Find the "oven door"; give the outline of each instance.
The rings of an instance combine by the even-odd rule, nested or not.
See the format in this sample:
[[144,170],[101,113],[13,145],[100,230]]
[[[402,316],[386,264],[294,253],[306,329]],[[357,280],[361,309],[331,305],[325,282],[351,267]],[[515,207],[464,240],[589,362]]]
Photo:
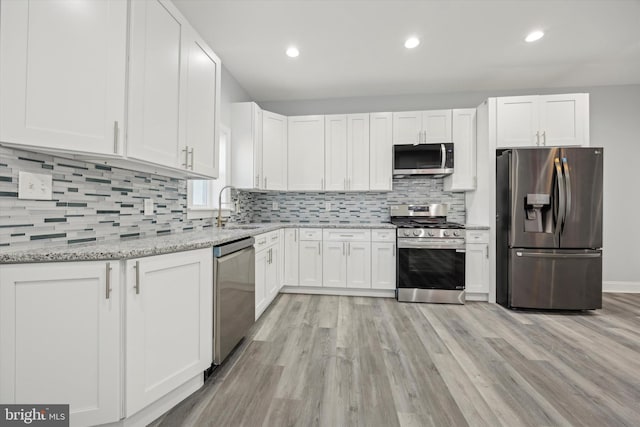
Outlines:
[[437,241],[426,239],[406,239],[398,238],[397,273],[398,277],[397,284],[398,288],[419,289],[465,290],[465,253],[464,244],[454,241],[443,240]]

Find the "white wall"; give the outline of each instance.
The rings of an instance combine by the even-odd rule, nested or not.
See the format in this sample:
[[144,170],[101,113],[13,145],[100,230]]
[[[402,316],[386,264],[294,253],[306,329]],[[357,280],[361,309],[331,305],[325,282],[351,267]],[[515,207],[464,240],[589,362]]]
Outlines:
[[223,65],[222,67],[221,82],[220,105],[220,120],[222,124],[230,128],[231,124],[231,103],[236,102],[243,102],[252,100],[246,91]]
[[528,89],[513,91],[503,91],[364,97],[315,100],[259,102],[260,106],[267,110],[286,115],[350,113],[380,111],[402,111],[426,109],[475,107],[489,97],[508,95],[586,92],[590,94],[590,124],[591,146],[604,146],[604,274],[605,288],[625,290],[634,283],[640,290],[640,249],[636,246],[640,240],[640,191],[638,187],[640,183],[640,85],[607,86],[555,89]]

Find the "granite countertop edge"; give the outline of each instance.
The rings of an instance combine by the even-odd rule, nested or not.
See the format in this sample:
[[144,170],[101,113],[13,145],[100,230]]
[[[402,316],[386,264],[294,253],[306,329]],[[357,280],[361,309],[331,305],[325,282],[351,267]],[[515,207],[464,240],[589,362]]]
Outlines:
[[221,230],[214,228],[202,231],[189,231],[170,235],[126,240],[59,246],[37,249],[9,251],[0,253],[0,264],[14,264],[48,262],[123,260],[213,247],[224,243],[273,231],[283,228],[350,228],[367,229],[380,228],[392,229],[396,227],[389,223],[323,223],[304,222],[300,223],[272,223],[230,224]]

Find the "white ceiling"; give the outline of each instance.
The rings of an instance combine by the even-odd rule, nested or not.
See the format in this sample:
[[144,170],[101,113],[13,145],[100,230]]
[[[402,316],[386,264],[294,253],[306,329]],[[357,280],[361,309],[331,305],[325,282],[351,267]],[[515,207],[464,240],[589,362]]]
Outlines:
[[[422,93],[435,93],[640,83],[640,0],[394,0],[322,0],[172,0],[220,57],[223,63],[255,101],[264,101]],[[527,33],[538,27],[547,33],[542,40],[528,45],[523,40]],[[413,50],[404,49],[403,42],[410,35],[418,35],[422,44]],[[285,55],[286,48],[293,44],[300,48],[300,56],[294,60]]]

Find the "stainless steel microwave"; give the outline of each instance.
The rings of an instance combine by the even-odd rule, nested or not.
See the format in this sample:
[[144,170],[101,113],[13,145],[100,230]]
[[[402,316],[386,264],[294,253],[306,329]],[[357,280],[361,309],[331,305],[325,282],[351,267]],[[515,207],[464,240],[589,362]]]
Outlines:
[[393,175],[397,177],[408,175],[421,175],[444,176],[454,173],[454,156],[453,143],[444,143],[442,144],[418,144],[394,145],[394,164]]

